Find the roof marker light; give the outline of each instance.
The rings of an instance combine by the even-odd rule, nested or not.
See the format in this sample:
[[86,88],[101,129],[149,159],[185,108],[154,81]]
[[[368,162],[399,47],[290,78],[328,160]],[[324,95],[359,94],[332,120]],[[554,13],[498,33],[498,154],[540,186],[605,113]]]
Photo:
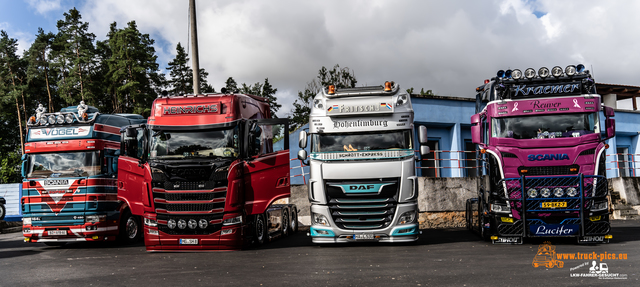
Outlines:
[[538,73],[539,77],[543,78],[547,78],[548,77],[550,73],[549,74],[549,69],[545,67],[543,67],[539,69]]
[[499,70],[497,73],[497,77],[500,78],[504,78],[505,76],[505,71],[503,70]]
[[535,77],[535,70],[533,68],[529,68],[525,70],[525,76],[527,79],[531,79]]
[[335,86],[333,85],[329,85],[328,88],[328,94],[335,94]]
[[512,76],[512,70],[509,69],[505,71],[505,78],[511,78]]
[[484,82],[484,84],[487,84],[491,81],[489,79],[485,79]]
[[387,81],[386,83],[385,81],[384,90],[384,91],[388,92],[392,90],[392,86],[391,82]]
[[579,73],[583,73],[585,70],[585,66],[582,64],[578,64],[576,68],[578,74]]
[[576,67],[574,65],[570,65],[565,68],[565,72],[567,76],[574,76],[576,73]]
[[562,76],[563,72],[563,70],[560,66],[556,66],[552,68],[551,73],[555,78]]
[[514,69],[511,74],[512,78],[516,80],[521,79],[522,77],[522,72],[518,69]]

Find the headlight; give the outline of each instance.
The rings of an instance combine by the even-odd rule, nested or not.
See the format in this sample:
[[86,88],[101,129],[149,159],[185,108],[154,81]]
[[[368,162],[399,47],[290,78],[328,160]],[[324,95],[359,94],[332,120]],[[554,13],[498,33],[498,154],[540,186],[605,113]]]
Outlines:
[[414,211],[409,211],[404,213],[399,217],[398,224],[399,225],[413,223],[416,217],[416,212]]
[[556,187],[558,188],[554,188],[553,191],[554,196],[558,197],[562,197],[564,194],[564,192],[562,188]]
[[490,207],[491,207],[491,211],[498,213],[510,213],[511,211],[510,206],[505,204],[491,204]]
[[225,219],[223,222],[223,225],[229,225],[238,224],[242,223],[242,216],[235,216],[237,217]]
[[566,67],[565,72],[567,76],[572,76],[576,74],[576,67],[574,65],[570,65]]
[[106,217],[106,215],[89,215],[85,216],[85,223],[96,223],[98,222],[105,221]]
[[208,225],[208,221],[205,219],[200,219],[198,223],[199,227],[202,229],[206,229]]
[[591,211],[597,211],[606,210],[608,207],[608,202],[606,201],[602,201],[598,202],[594,202],[593,206],[591,207]]
[[525,77],[528,79],[534,78],[536,73],[535,74],[535,70],[533,68],[529,68],[525,70]]
[[170,229],[175,229],[176,225],[176,221],[173,219],[171,219],[167,221],[167,227]]
[[51,125],[55,123],[56,121],[56,117],[54,115],[50,115],[47,120],[50,125],[51,123]]
[[522,73],[519,69],[515,69],[513,70],[511,75],[513,79],[517,80],[521,78],[522,78]]
[[65,117],[65,122],[69,124],[72,123],[74,118],[72,114],[66,114]]
[[42,116],[39,120],[39,124],[42,125],[46,125],[48,120],[46,116]]
[[551,190],[548,188],[542,188],[541,190],[540,188],[540,193],[542,197],[546,197],[545,198],[550,196],[551,194]]
[[527,190],[527,194],[530,198],[534,198],[537,197],[538,193],[538,192],[535,188],[531,188]]
[[408,98],[407,95],[403,94],[402,94],[397,97],[396,106],[398,106],[406,104],[408,102]]
[[538,73],[539,77],[543,78],[543,79],[548,77],[549,75],[549,69],[545,67],[543,67],[539,69]]
[[328,220],[324,215],[316,213],[312,213],[312,224],[327,226],[331,226],[330,225]]
[[144,223],[145,225],[153,227],[157,226],[157,221],[152,219],[144,218]]
[[188,226],[190,229],[194,229],[196,228],[198,224],[196,220],[194,219],[190,219],[188,222]]
[[64,116],[60,115],[56,116],[56,124],[63,124],[65,119],[64,120]]
[[568,188],[567,189],[567,195],[570,197],[576,197],[574,196],[578,195],[578,190],[574,187],[570,187]]
[[179,219],[177,223],[177,227],[180,229],[185,229],[187,224],[185,220],[183,219]]
[[562,76],[563,72],[563,70],[560,66],[556,66],[552,68],[551,73],[555,78]]
[[26,217],[24,218],[23,219],[23,225],[31,225],[32,223],[32,222],[30,217]]

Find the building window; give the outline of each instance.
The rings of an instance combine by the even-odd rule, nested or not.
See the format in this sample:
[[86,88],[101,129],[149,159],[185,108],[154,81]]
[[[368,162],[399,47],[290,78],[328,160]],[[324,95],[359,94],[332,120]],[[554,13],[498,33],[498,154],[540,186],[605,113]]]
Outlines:
[[634,173],[631,169],[632,161],[633,163],[632,155],[629,154],[628,149],[627,147],[617,147],[617,165],[619,173],[617,174],[621,177],[629,177]]
[[477,177],[476,145],[469,140],[465,140],[464,143],[465,151],[462,156],[463,162],[462,166],[464,167],[464,173],[463,173],[465,177]]

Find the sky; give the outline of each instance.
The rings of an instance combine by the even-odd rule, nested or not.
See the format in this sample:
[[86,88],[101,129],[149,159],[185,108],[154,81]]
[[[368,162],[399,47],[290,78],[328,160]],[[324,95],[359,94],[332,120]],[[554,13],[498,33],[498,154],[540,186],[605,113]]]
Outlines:
[[[219,91],[228,77],[232,77],[239,83],[263,82],[266,77],[278,91],[276,97],[283,106],[277,114],[283,116],[289,114],[297,93],[316,77],[321,66],[332,68],[335,64],[353,69],[359,85],[379,85],[388,80],[398,82],[403,89],[413,88],[417,92],[423,88],[441,96],[474,97],[475,88],[499,70],[535,68],[584,64],[598,82],[604,83],[640,86],[640,52],[640,16],[640,1],[558,0],[480,0],[476,1],[408,0],[384,1],[380,0],[318,1],[278,0],[235,0],[209,1],[197,0],[198,39],[200,66],[209,72],[208,81]],[[141,32],[149,34],[156,42],[155,47],[161,71],[166,74],[167,63],[174,58],[177,42],[189,47],[189,27],[188,0],[0,0],[0,28],[18,40],[20,51],[29,48],[40,26],[47,32],[57,32],[56,23],[64,14],[75,6],[99,41],[105,39],[110,23],[117,22],[120,29],[134,19]],[[630,108],[631,101],[618,102],[618,108]]]

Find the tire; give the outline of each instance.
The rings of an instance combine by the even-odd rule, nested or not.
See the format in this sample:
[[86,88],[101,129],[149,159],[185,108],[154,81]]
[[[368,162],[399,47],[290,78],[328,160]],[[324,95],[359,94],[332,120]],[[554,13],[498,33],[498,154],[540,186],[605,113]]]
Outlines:
[[291,209],[290,224],[289,223],[290,229],[290,233],[292,234],[297,232],[298,230],[298,215],[297,210],[295,206],[294,205]]
[[282,234],[283,236],[287,236],[289,233],[290,229],[289,224],[289,219],[290,221],[288,210],[285,208],[284,207],[282,214],[282,227],[281,225]]
[[267,224],[265,218],[264,214],[263,214],[256,215],[255,223],[254,225],[255,231],[254,235],[255,237],[256,243],[258,246],[264,244],[265,241],[267,236],[266,225]]
[[119,231],[119,241],[124,244],[132,244],[137,242],[141,239],[142,235],[142,227],[139,218],[131,214],[130,210],[126,209],[123,213],[120,220]]
[[65,243],[67,242],[44,242],[45,245],[52,247],[61,247],[67,244]]
[[5,217],[6,213],[6,209],[4,205],[2,204],[0,204],[0,220],[3,220]]
[[486,230],[486,228],[484,228],[485,223],[486,225],[485,218],[487,217],[483,216],[483,213],[481,212],[479,212],[479,215],[480,235],[483,241],[488,241],[490,240],[490,236],[489,231]]
[[472,222],[471,224],[472,218],[472,210],[471,203],[468,199],[466,202],[465,211],[465,215],[466,229],[468,230],[472,230]]

